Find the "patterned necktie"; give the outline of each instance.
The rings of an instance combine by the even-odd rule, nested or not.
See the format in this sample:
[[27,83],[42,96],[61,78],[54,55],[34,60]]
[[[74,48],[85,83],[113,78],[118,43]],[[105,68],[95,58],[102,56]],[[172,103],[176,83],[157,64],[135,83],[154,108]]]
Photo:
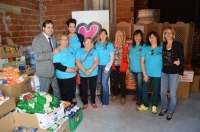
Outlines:
[[50,46],[53,52],[52,42],[51,41],[51,37],[48,38]]

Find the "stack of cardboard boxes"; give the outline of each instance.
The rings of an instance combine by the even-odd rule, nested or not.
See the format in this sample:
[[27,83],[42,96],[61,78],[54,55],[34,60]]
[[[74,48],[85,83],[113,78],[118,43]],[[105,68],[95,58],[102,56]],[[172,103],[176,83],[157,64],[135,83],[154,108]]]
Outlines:
[[136,23],[140,22],[141,23],[148,24],[154,22],[159,22],[160,20],[160,9],[141,9],[137,11],[137,14]]

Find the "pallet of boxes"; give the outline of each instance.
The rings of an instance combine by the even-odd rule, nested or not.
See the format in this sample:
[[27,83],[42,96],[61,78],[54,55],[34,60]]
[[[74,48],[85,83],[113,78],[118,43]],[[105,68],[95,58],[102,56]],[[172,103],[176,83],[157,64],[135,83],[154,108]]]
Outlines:
[[16,103],[19,102],[18,96],[23,93],[32,91],[31,90],[30,81],[30,79],[26,74],[22,75],[21,72],[21,70],[25,70],[26,64],[25,58],[23,55],[23,47],[18,45],[3,45],[1,46],[0,47],[0,71],[0,89],[5,95],[16,98],[15,99]]
[[[7,64],[5,63],[10,63],[8,58],[13,58],[18,56],[22,56],[22,46],[14,46],[12,50],[6,50],[6,46],[0,46],[0,54],[1,60],[7,60],[7,62],[2,64],[0,75],[0,122],[1,126],[0,128],[0,132],[20,132],[24,131],[39,132],[46,132],[50,131],[59,132],[65,132],[74,131],[78,126],[82,120],[82,109],[76,106],[71,105],[69,102],[61,101],[52,95],[44,92],[33,92],[31,86],[31,81],[30,77],[25,74],[21,74],[19,65],[20,67],[23,64],[16,64],[18,61],[15,60],[13,65]],[[17,102],[17,107],[15,106]]]
[[28,93],[20,94],[19,97],[18,97],[20,101],[16,106],[17,106],[15,111],[11,113],[0,119],[0,124],[4,127],[0,127],[0,131],[3,132],[21,132],[22,130],[26,131],[37,132],[66,132],[75,131],[78,126],[81,122],[83,118],[82,113],[82,109],[78,107],[73,105],[69,102],[63,101],[58,100],[57,98],[52,95],[45,92],[26,92]]

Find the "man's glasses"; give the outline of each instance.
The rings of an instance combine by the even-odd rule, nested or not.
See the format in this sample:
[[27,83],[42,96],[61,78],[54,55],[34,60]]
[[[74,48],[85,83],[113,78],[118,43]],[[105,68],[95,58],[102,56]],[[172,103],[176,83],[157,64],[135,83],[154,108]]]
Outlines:
[[152,49],[151,54],[152,55],[154,55],[154,49]]

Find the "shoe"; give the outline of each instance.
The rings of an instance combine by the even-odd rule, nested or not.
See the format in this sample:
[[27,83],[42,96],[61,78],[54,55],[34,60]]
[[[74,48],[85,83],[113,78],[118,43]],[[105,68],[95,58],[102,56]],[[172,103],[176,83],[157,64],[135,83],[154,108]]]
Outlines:
[[167,108],[166,110],[162,110],[159,114],[159,116],[164,116],[162,115],[167,114]]
[[137,100],[136,104],[139,105],[143,104],[142,103],[142,101],[138,100]]
[[116,95],[112,97],[111,101],[114,102],[117,98],[117,96]]
[[89,105],[84,105],[82,109],[83,110],[87,110],[88,106]]
[[135,98],[132,99],[132,101],[137,101],[138,100],[136,96]]
[[72,104],[76,105],[77,103],[76,98],[72,99]]
[[107,107],[107,105],[102,105],[102,107]]
[[152,106],[152,112],[153,114],[157,114],[157,107],[156,106]]
[[122,98],[120,103],[122,104],[122,105],[126,103],[126,99],[124,98]]
[[136,108],[136,110],[141,111],[149,110],[148,109],[148,107],[147,107],[142,104],[140,107]]
[[168,114],[166,118],[167,120],[171,120],[173,115],[172,113],[168,113]]
[[93,109],[97,110],[98,108],[99,107],[95,104],[92,104]]

